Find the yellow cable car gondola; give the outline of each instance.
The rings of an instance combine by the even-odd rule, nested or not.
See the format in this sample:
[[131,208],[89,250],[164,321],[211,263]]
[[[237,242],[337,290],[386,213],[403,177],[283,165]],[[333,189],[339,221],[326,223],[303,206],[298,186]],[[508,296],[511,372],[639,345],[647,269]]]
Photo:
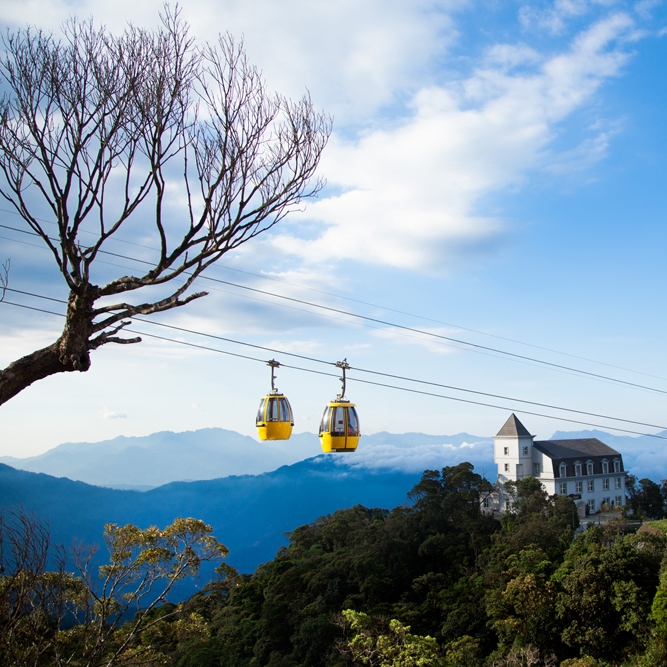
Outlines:
[[345,359],[341,362],[337,362],[336,366],[342,369],[343,373],[342,382],[342,392],[332,401],[325,408],[320,427],[319,433],[322,449],[325,453],[338,452],[355,452],[361,435],[358,416],[354,405],[345,398],[346,378],[345,373],[350,367]]
[[279,362],[272,360],[267,363],[271,368],[271,393],[261,399],[257,414],[256,423],[260,440],[286,440],[290,438],[294,423],[292,410],[287,398],[275,388],[275,368],[280,366]]

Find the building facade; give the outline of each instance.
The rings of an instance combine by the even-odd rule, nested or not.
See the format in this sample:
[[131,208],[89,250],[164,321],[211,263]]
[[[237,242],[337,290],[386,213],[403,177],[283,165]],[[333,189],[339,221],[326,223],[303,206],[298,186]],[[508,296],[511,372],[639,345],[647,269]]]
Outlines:
[[[604,504],[610,508],[625,506],[625,473],[621,454],[596,438],[536,441],[515,415],[513,413],[494,438],[494,460],[498,467],[498,485],[500,490],[505,482],[519,480],[532,475],[541,482],[549,495],[559,494],[572,497],[577,505],[580,516],[598,512]],[[502,513],[506,501],[501,491],[499,499],[493,499]]]

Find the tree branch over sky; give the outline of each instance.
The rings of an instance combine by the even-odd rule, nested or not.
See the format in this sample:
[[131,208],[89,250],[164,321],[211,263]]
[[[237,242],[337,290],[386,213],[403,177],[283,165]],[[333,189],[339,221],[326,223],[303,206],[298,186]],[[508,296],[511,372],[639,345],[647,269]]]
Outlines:
[[0,301],[4,300],[9,283],[10,259],[7,259],[0,268]]
[[[259,72],[247,60],[242,46],[225,34],[214,44],[196,46],[177,10],[166,9],[159,29],[150,32],[130,25],[120,37],[75,18],[64,24],[62,40],[30,28],[6,35],[0,77],[6,92],[0,104],[0,193],[48,247],[69,290],[65,327],[57,341],[14,362],[0,373],[0,405],[37,380],[62,372],[89,370],[90,352],[108,343],[136,343],[141,339],[121,336],[131,317],[167,311],[206,295],[191,289],[196,278],[222,256],[270,228],[324,186],[314,175],[331,130],[331,118],[314,110],[308,95],[296,102],[268,93]],[[97,284],[99,259],[109,241],[122,229],[138,229],[144,237],[156,239],[159,249],[139,273],[117,276]],[[131,303],[125,295],[140,290],[146,294]]]

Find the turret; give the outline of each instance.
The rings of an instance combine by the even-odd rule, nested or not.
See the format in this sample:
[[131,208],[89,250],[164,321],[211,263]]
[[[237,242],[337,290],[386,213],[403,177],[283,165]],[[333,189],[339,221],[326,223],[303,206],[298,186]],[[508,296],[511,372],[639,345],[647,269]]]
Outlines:
[[533,455],[532,451],[534,438],[523,425],[513,412],[494,438],[494,460],[498,467],[498,481],[502,483],[524,478],[533,474]]

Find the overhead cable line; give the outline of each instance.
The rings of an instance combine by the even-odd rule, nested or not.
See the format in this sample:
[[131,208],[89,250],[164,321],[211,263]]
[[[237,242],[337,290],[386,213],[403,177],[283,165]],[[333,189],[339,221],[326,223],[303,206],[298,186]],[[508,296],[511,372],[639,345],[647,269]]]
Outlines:
[[[438,387],[525,404],[631,424],[667,430],[665,426],[658,425],[548,404],[474,390],[371,370],[358,367],[350,367],[351,370]],[[271,352],[336,367],[336,363],[308,356],[216,335],[135,317],[133,320],[182,332]],[[355,378],[358,382],[447,399],[499,409],[514,409],[501,406],[402,387]],[[263,360],[173,339],[126,328],[125,331],[199,348],[257,361]],[[618,431],[667,439],[656,435],[610,426],[606,426],[562,417],[564,421],[603,428],[610,428]],[[555,419],[561,419],[561,417],[543,414],[516,408],[516,412]],[[8,304],[64,317],[61,313],[55,313],[25,305],[4,301]],[[304,369],[281,364],[286,367],[311,372],[319,372],[309,369]],[[61,303],[66,302],[50,297],[43,297],[49,300]]]
[[[519,413],[572,423],[600,428],[606,428],[620,432],[666,440],[667,436],[652,434],[610,426],[603,425],[562,417],[513,408],[508,406],[502,406],[476,401],[393,385],[348,376],[346,380],[350,381],[417,394],[502,410],[511,410]],[[134,329],[125,329],[131,333],[146,336],[169,342],[180,344],[205,350],[256,361],[265,364],[266,360],[233,353],[209,347],[156,335]],[[280,367],[325,376],[339,378],[338,374],[295,366],[281,362]],[[329,364],[335,366],[335,362],[321,362]],[[350,370],[363,370],[350,366]],[[284,354],[291,354],[284,352],[280,352]]]
[[[556,363],[471,342],[403,325],[337,308],[263,290],[205,275],[201,275],[198,279],[205,280],[272,297],[348,316],[354,318],[418,334],[445,341],[459,344],[476,351],[484,351],[506,356],[516,360],[527,361],[554,369],[573,373],[661,394],[667,395],[667,390],[628,381]],[[152,266],[152,262],[100,249],[99,253]],[[0,225],[1,227],[28,234],[40,236],[34,232]],[[190,275],[187,271],[183,275]]]
[[[236,292],[223,289],[213,286],[208,286],[207,289],[221,293],[243,298],[267,304],[276,305],[272,301],[259,297],[247,295],[240,295]],[[294,310],[312,315],[315,315],[312,310],[291,305],[283,304],[278,304],[283,308]],[[317,316],[341,322],[349,323],[349,319],[343,319],[332,314],[320,313]],[[472,350],[474,353],[495,358],[504,358],[500,355],[478,350]],[[383,332],[385,328],[368,323],[361,322],[361,326]],[[102,260],[98,260],[98,264],[126,268],[119,264]],[[417,340],[422,340],[419,336],[404,332],[396,332],[400,335]],[[32,244],[24,241],[13,241],[32,247],[48,250],[42,245]],[[513,363],[519,363],[535,367],[537,365],[533,363],[514,359]],[[576,375],[565,370],[551,369],[557,372],[559,372],[571,375]],[[450,344],[449,346],[455,349],[466,349],[461,346]],[[602,382],[609,383],[605,380],[598,380]],[[23,292],[28,295],[32,293]]]
[[[625,371],[644,376],[667,381],[667,378],[606,362],[585,357],[495,334],[455,324],[378,304],[357,299],[337,293],[310,287],[299,283],[295,283],[264,274],[259,274],[216,262],[215,267],[287,285],[356,303],[439,324],[509,342],[596,364]],[[130,241],[113,236],[114,241],[153,251],[158,251],[155,247]],[[0,227],[38,236],[36,233],[0,224]],[[0,208],[0,212],[8,213],[18,216],[18,212]],[[43,219],[38,220],[56,226],[55,222]],[[94,234],[83,229],[83,233]]]

